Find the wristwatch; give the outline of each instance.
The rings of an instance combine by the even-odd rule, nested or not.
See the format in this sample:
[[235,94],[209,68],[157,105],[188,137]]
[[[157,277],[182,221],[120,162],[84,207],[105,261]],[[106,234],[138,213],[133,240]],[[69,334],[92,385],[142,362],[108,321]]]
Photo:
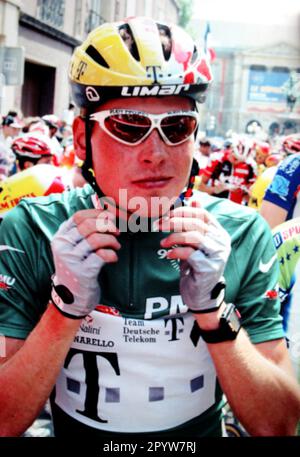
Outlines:
[[203,330],[199,326],[200,334],[204,341],[208,343],[217,343],[236,339],[237,336],[241,327],[240,317],[242,317],[234,304],[231,303],[226,305],[226,307],[222,314],[220,318],[220,323],[218,328],[214,330]]

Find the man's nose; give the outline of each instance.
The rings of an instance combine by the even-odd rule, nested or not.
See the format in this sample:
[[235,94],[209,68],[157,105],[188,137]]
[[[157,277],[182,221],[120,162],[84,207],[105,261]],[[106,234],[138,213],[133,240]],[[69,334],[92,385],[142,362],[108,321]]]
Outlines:
[[168,155],[167,146],[161,137],[157,129],[154,129],[145,141],[141,145],[140,158],[143,162],[148,163],[153,163],[157,164],[165,160]]

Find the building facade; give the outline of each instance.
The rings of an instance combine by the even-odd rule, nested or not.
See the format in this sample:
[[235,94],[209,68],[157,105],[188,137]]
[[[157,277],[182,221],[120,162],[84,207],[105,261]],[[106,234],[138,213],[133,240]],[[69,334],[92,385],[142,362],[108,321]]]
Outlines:
[[[207,22],[209,22],[211,31],[210,43],[216,53],[216,58],[212,64],[214,81],[207,100],[204,121],[202,128],[212,135],[224,135],[230,130],[244,132],[252,122],[258,122],[268,134],[274,124],[278,124],[281,134],[293,124],[295,130],[300,130],[300,31],[299,27],[300,11],[299,6],[299,16],[290,16],[283,20],[281,25],[269,23],[267,15],[265,18],[259,17],[257,23],[241,23],[216,20],[212,18],[195,22],[195,28],[198,32],[198,40],[202,43]],[[292,107],[288,102],[287,96],[294,76],[298,83],[298,88],[293,88],[297,99]]]
[[[286,43],[278,43],[271,46],[235,51],[220,49],[216,52],[218,56],[213,65],[213,69],[215,80],[207,102],[207,119],[213,118],[212,126],[215,134],[223,135],[230,131],[245,132],[254,121],[262,126],[263,130],[268,133],[272,133],[272,126],[278,123],[281,134],[290,129],[300,130],[300,50],[296,47]],[[296,86],[294,92],[299,94],[293,108],[288,102],[289,88],[293,74],[298,80],[298,92]]]
[[11,65],[17,68],[20,62],[0,61],[0,113],[5,114],[8,110],[13,108],[22,110],[24,116],[41,116],[45,114],[54,113],[60,116],[63,110],[67,107],[70,100],[70,95],[68,81],[68,65],[74,49],[87,35],[90,31],[102,23],[108,21],[116,21],[126,17],[138,15],[146,15],[158,20],[178,23],[179,9],[175,0],[26,0],[0,0],[0,51],[8,48],[14,52],[14,48],[21,49],[24,57],[21,70],[23,74],[22,82],[18,84],[4,75],[3,65]]

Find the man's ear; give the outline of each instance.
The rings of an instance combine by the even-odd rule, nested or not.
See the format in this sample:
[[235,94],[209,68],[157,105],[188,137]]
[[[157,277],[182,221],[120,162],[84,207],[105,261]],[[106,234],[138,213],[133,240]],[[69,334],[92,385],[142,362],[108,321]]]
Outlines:
[[75,152],[79,159],[84,161],[86,157],[86,151],[85,130],[85,120],[78,116],[74,119],[73,126],[73,136],[74,146]]

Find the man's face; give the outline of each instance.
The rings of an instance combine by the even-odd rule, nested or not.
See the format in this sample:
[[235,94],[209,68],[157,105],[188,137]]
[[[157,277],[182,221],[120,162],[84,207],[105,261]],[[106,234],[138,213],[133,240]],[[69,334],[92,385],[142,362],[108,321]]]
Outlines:
[[231,150],[228,155],[228,158],[230,162],[234,165],[237,165],[239,163],[243,161],[241,160],[235,156],[234,152]]
[[37,163],[40,164],[53,164],[53,156],[44,156],[46,157],[41,157],[38,161]]
[[200,142],[199,149],[200,153],[203,155],[208,157],[210,154],[210,145],[206,144],[201,144]]
[[[136,197],[142,198],[148,209],[142,208],[138,214],[145,216],[150,216],[149,209],[154,197],[166,197],[170,199],[178,197],[187,183],[192,162],[194,147],[194,136],[190,137],[187,141],[176,146],[167,145],[161,138],[156,128],[141,144],[134,146],[122,144],[110,136],[100,128],[99,124],[95,123],[92,135],[93,164],[97,183],[105,195],[112,197],[118,206],[124,207],[124,200],[119,199],[119,190],[126,189],[127,193],[127,202]],[[169,111],[186,110],[191,110],[192,104],[187,98],[175,97],[165,97],[161,99],[151,97],[146,99],[139,98],[121,99],[115,99],[104,104],[99,111],[114,108],[136,110],[154,114],[164,113]],[[136,212],[137,208],[131,211]]]
[[21,132],[21,128],[19,128],[8,126],[4,126],[3,129],[3,133],[5,137],[9,137],[13,138],[17,137],[20,133]]
[[24,164],[23,169],[27,169],[36,166],[34,165],[43,164],[53,164],[53,157],[51,156],[47,156],[40,158],[36,163],[29,160],[25,161]]
[[268,155],[264,153],[259,150],[258,149],[255,156],[255,160],[257,164],[264,164],[266,159]]

